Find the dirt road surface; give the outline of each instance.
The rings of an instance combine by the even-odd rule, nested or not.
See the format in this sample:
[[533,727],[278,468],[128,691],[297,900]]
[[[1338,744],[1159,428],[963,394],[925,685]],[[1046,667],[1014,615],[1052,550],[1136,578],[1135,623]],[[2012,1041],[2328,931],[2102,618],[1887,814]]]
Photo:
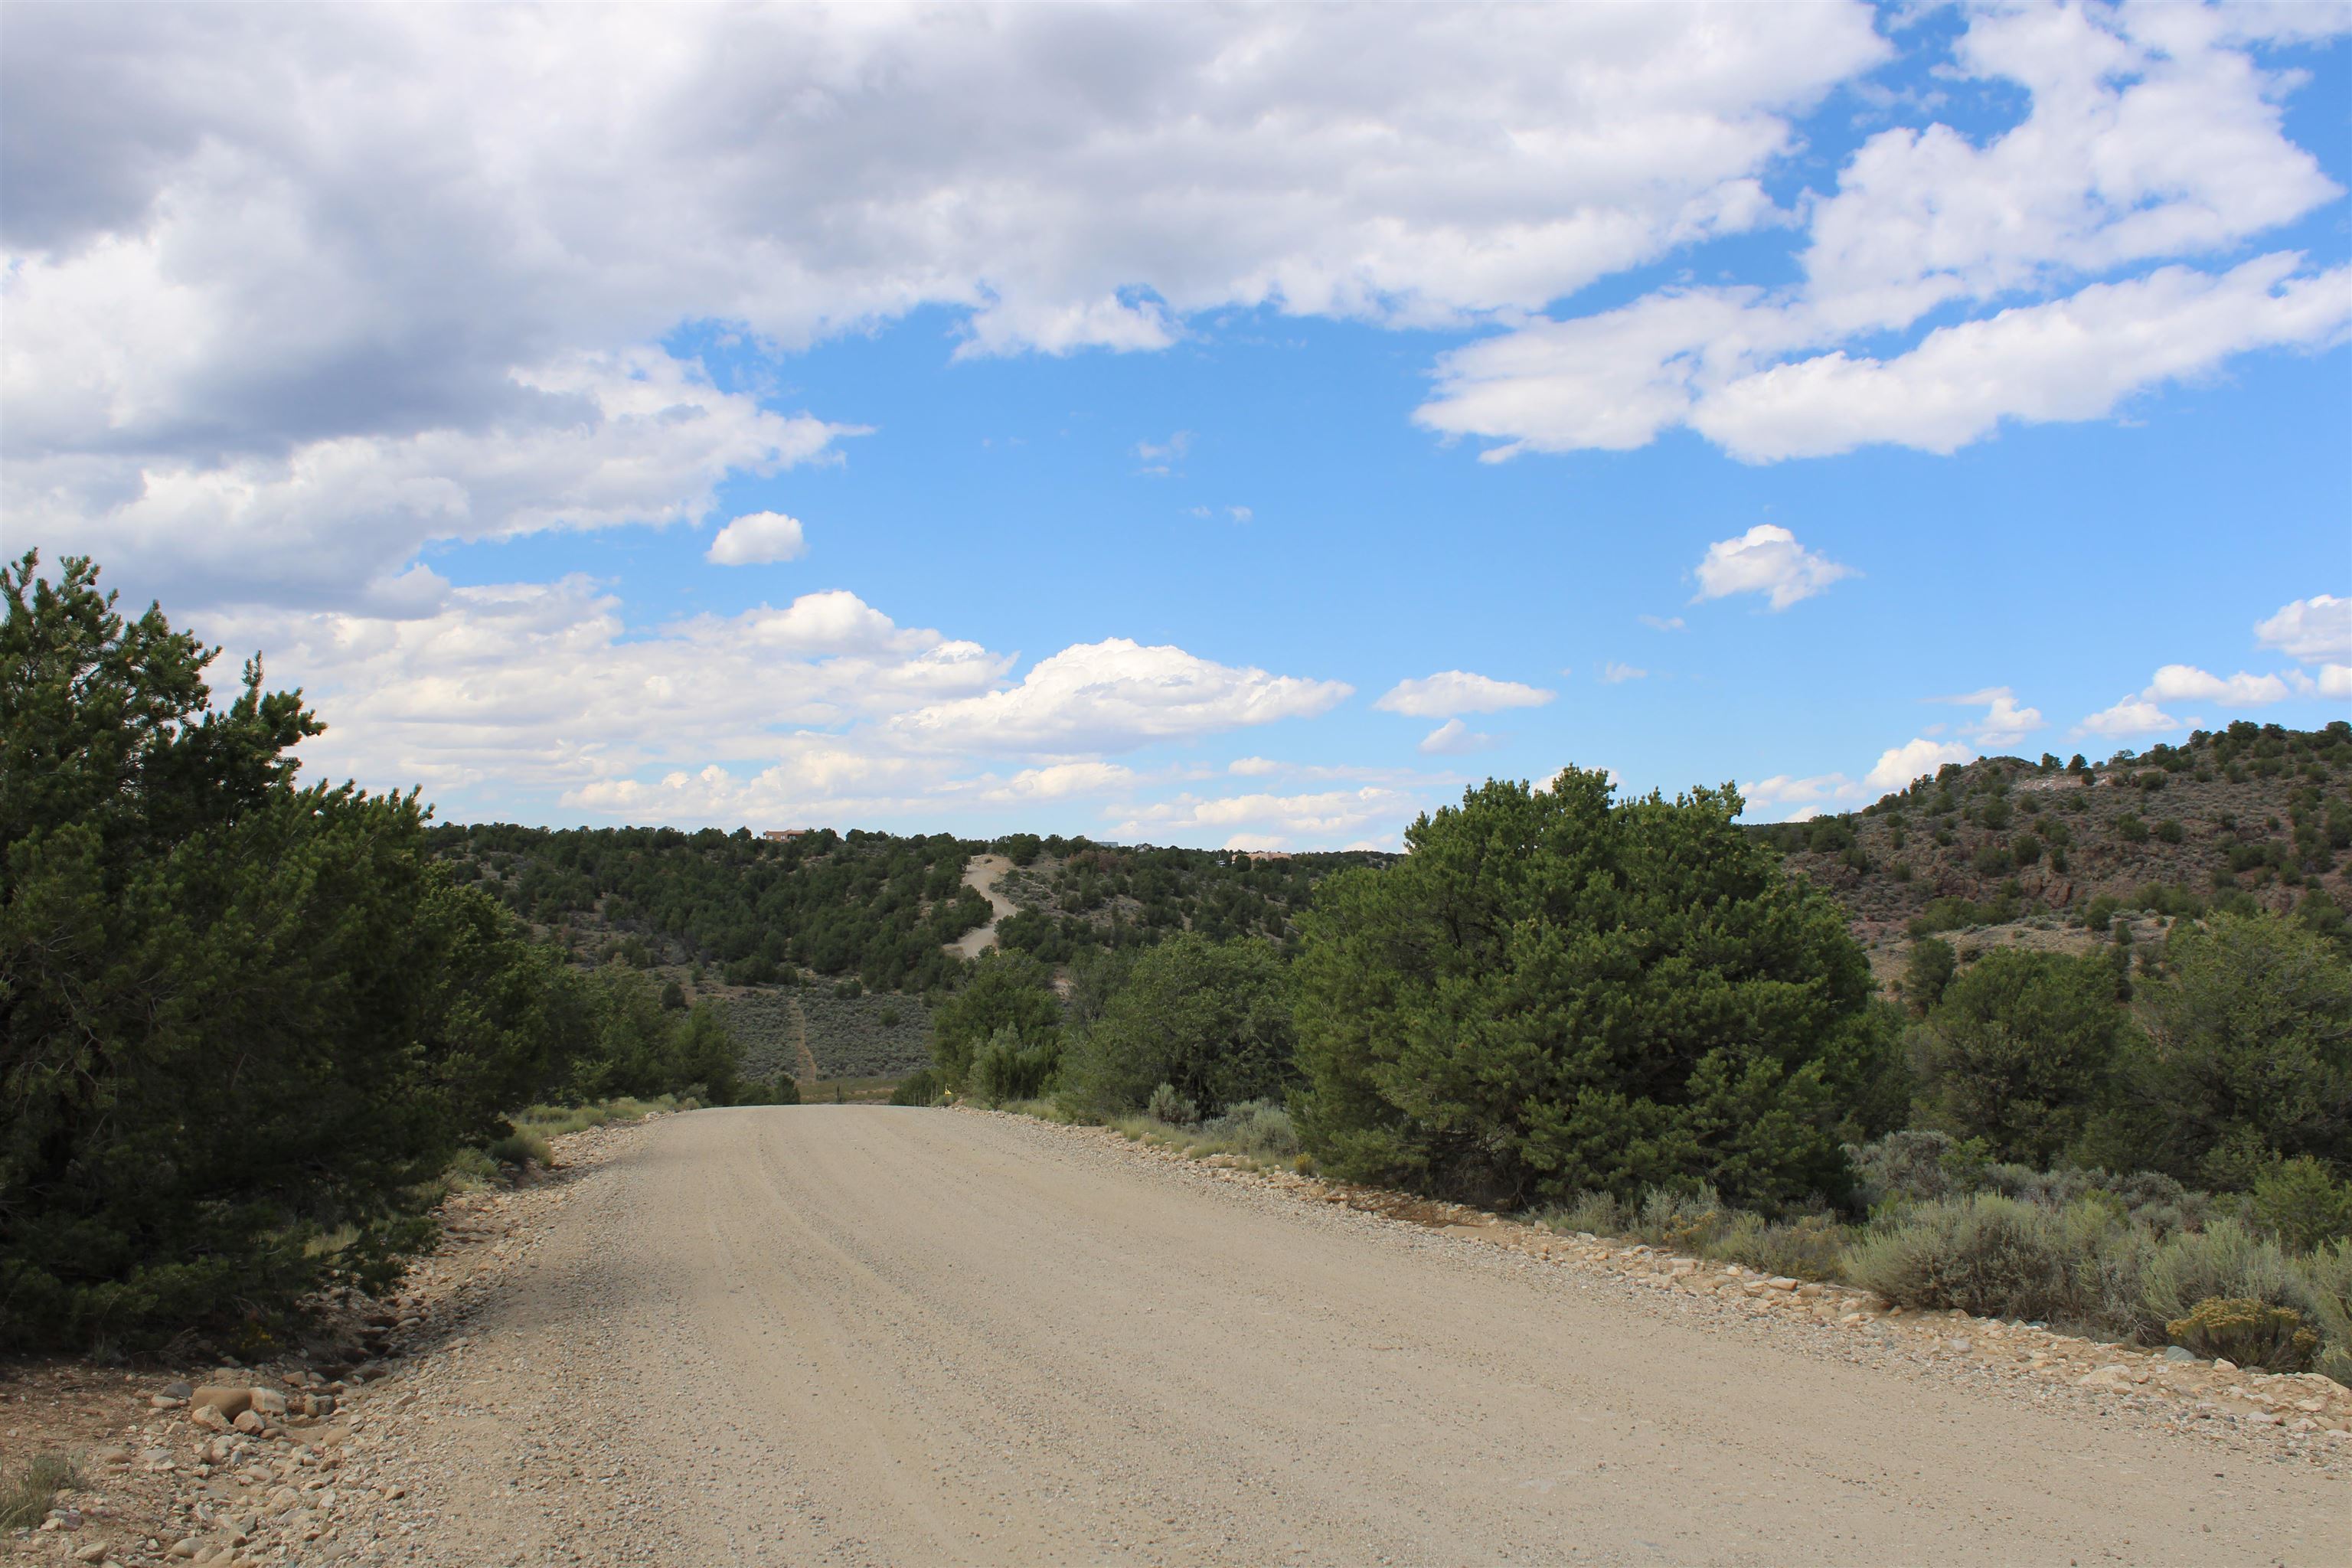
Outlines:
[[990,905],[992,915],[987,923],[964,934],[948,947],[963,958],[974,958],[997,945],[997,925],[1002,920],[1017,912],[1018,907],[998,889],[1001,879],[1013,868],[1009,858],[1001,855],[984,854],[970,858],[962,879],[963,884],[981,893]]
[[1038,1123],[950,1111],[816,1106],[667,1117],[583,1183],[417,1388],[374,1420],[367,1437],[410,1474],[404,1535],[321,1543],[321,1556],[400,1563],[919,1564],[1170,1563],[2326,1563],[2352,1562],[2352,1496],[2324,1468],[1830,1354],[1797,1334],[1739,1334],[1609,1279],[1444,1235],[1149,1163]]

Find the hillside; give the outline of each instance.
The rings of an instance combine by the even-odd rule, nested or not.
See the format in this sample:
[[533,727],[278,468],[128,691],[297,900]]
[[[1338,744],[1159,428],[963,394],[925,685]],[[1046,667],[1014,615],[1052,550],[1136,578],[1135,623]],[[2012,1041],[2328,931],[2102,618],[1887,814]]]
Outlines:
[[2226,903],[2287,910],[2315,893],[2352,909],[2352,725],[2340,721],[2315,732],[2243,723],[2139,753],[2126,750],[2100,763],[1997,757],[1947,767],[1860,811],[1754,829],[1783,850],[1790,867],[1830,890],[1852,913],[1859,937],[1874,946],[1940,930],[2011,922],[2095,921],[2113,907],[2170,915]]
[[618,960],[637,967],[695,966],[732,986],[772,983],[803,970],[832,979],[854,978],[871,990],[921,990],[950,983],[959,964],[942,947],[991,916],[986,900],[961,885],[962,867],[973,846],[947,835],[911,837],[822,829],[785,842],[757,838],[747,830],[635,828],[548,830],[494,824],[436,828],[434,847],[465,879],[478,881],[550,939],[588,963]]
[[1317,882],[1338,871],[1393,861],[1396,856],[1366,851],[1265,856],[1147,846],[1125,847],[1050,839],[1039,843],[1034,855],[1014,854],[1014,868],[999,885],[1021,911],[1001,921],[998,935],[1003,946],[1062,963],[1086,946],[1146,945],[1166,932],[1190,929],[1219,940],[1253,934],[1282,942],[1291,934],[1296,915],[1308,904]]
[[[1177,930],[1286,940],[1322,877],[1397,858],[1368,851],[1267,856],[1014,835],[993,842],[820,830],[784,843],[710,829],[547,830],[481,824],[435,828],[435,850],[583,961],[671,971],[694,989],[739,997],[807,977],[838,989],[924,994],[954,984],[962,963],[946,945],[989,920],[987,901],[960,882],[969,857],[991,848],[1013,862],[999,889],[1018,909],[998,927],[1001,945],[1061,964],[1087,947],[1147,945]],[[1930,931],[2017,923],[2081,927],[2095,905],[2168,915],[2231,901],[2285,910],[2315,892],[2352,909],[2352,723],[2308,732],[2247,723],[2101,761],[1993,757],[1947,767],[1859,811],[1752,829],[1846,907],[1864,942],[1882,949]],[[755,1033],[781,1038],[770,1009],[748,1008]]]
[[435,852],[584,962],[625,962],[639,967],[700,966],[709,984],[761,985],[791,979],[795,969],[833,983],[854,978],[868,990],[926,991],[952,981],[961,961],[942,949],[991,917],[986,899],[961,883],[966,860],[991,848],[1013,863],[1001,889],[1020,909],[1000,929],[1003,944],[1060,963],[1083,945],[1145,945],[1175,930],[1197,930],[1218,939],[1253,933],[1282,941],[1318,879],[1339,869],[1394,859],[1370,851],[1267,856],[1014,835],[992,842],[821,829],[782,843],[736,831],[644,828],[550,830],[494,824],[435,828]]
[[1017,835],[990,842],[821,829],[785,842],[720,831],[639,828],[549,830],[493,824],[434,828],[434,851],[464,879],[491,892],[581,965],[623,963],[647,972],[680,1002],[717,1001],[724,1009],[753,1079],[870,1080],[905,1075],[930,1059],[929,998],[958,984],[966,962],[950,945],[991,918],[988,900],[961,880],[970,857],[991,849],[1013,862],[1000,889],[1019,907],[997,930],[1002,945],[1062,964],[1086,946],[1146,946],[1178,930],[1286,939],[1317,881],[1335,870],[1393,858],[1359,853],[1255,858],[1230,852],[1099,845],[1087,839]]
[[[991,850],[1013,862],[998,889],[1017,909],[995,931],[1001,946],[1065,965],[1088,947],[1145,947],[1179,930],[1286,941],[1324,876],[1397,857],[1369,852],[1263,856],[1021,835],[988,842],[823,829],[786,842],[719,832],[630,828],[557,831],[488,825],[434,829],[436,851],[584,963],[625,963],[677,983],[683,998],[719,1000],[760,1065],[827,1079],[882,1077],[920,1066],[928,1050],[928,1009],[919,1001],[956,986],[966,963],[950,945],[990,919],[988,901],[961,880],[971,856]],[[1969,948],[2005,942],[2076,950],[2098,939],[2117,910],[2157,931],[2173,916],[2226,905],[2287,910],[2315,897],[2352,910],[2352,723],[2310,732],[2248,723],[2102,761],[1993,757],[1948,767],[1858,811],[1751,829],[1844,905],[1883,981],[1895,977],[1911,940],[1932,932],[1973,930]]]

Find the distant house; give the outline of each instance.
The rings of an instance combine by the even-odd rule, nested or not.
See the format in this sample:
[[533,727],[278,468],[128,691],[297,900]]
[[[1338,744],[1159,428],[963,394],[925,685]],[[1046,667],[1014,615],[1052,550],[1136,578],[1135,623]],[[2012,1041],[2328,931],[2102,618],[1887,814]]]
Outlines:
[[762,838],[769,841],[783,842],[798,838],[817,830],[805,827],[778,830],[767,830],[762,833]]

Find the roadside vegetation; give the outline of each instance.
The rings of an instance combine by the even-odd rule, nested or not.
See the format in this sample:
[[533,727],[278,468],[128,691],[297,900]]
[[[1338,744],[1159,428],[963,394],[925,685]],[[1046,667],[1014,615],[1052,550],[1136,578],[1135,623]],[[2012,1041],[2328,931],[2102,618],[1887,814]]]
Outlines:
[[1570,769],[1545,789],[1491,782],[1413,826],[1403,859],[1326,879],[1290,945],[1183,932],[1140,952],[1093,953],[1070,966],[1059,998],[1049,969],[1023,954],[992,957],[936,1016],[933,1072],[901,1088],[906,1104],[955,1096],[1109,1127],[1166,1147],[1277,1163],[1519,1214],[1559,1228],[1629,1237],[1785,1275],[1859,1284],[1906,1305],[1964,1310],[2352,1380],[2352,956],[2331,900],[2312,890],[2286,914],[2234,902],[2178,907],[2162,942],[2136,943],[2110,904],[2085,910],[2087,951],[1959,952],[1940,941],[1916,944],[1899,1005],[1876,987],[1843,912],[1816,881],[1790,875],[1769,837],[1738,827],[1733,791],[1617,801],[1604,776]]
[[172,627],[158,609],[123,617],[88,562],[69,559],[51,582],[29,554],[0,578],[0,1349],[155,1345],[196,1324],[268,1325],[324,1284],[381,1284],[431,1232],[426,1212],[454,1159],[538,1158],[543,1145],[513,1107],[676,1093],[715,1103],[782,1098],[784,1085],[741,1083],[733,1043],[716,1008],[667,1006],[649,979],[621,965],[585,971],[538,942],[497,900],[456,877],[431,851],[427,810],[417,797],[299,782],[290,748],[323,729],[295,692],[268,691],[257,658],[226,707],[215,706],[206,674],[218,651]]
[[1637,1203],[1594,1192],[1531,1217],[1553,1230],[1616,1237],[1796,1279],[1840,1282],[1874,1290],[1894,1303],[2031,1321],[2107,1340],[2183,1348],[2273,1371],[2315,1370],[2352,1384],[2352,1244],[2343,1239],[2342,1191],[2315,1162],[2287,1162],[2263,1174],[2252,1193],[2207,1193],[2146,1171],[2126,1175],[2074,1166],[2048,1172],[1986,1159],[1982,1145],[1931,1131],[1904,1131],[1848,1152],[1857,1173],[1861,1215],[1822,1207],[1768,1215],[1725,1204],[1713,1190],[1650,1189]]

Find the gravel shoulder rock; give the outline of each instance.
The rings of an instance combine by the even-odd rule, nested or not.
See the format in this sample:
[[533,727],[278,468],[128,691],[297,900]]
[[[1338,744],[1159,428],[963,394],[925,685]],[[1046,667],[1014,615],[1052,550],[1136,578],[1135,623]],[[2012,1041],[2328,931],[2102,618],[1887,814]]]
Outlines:
[[1711,1563],[2341,1563],[2352,1556],[2340,1405],[2300,1379],[2244,1378],[1999,1324],[1880,1310],[1871,1302],[1403,1198],[1181,1157],[1108,1132],[991,1113],[820,1106],[688,1112],[562,1148],[565,1183],[509,1196],[497,1233],[413,1279],[393,1371],[326,1423],[335,1497],[299,1531],[279,1526],[265,1561],[390,1564]]

